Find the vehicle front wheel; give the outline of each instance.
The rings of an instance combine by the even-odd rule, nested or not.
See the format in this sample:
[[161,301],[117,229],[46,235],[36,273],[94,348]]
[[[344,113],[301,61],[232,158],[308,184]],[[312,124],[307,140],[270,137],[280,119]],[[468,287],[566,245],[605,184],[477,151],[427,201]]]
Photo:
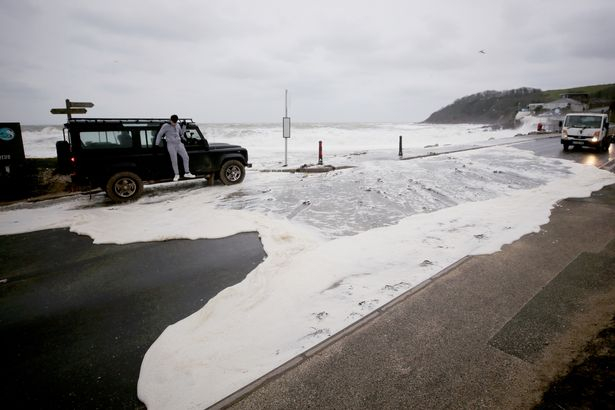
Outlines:
[[563,146],[563,151],[568,151],[569,149],[569,145],[568,143],[564,143]]
[[143,183],[140,177],[134,173],[125,171],[117,173],[110,177],[106,183],[105,190],[110,199],[115,202],[124,202],[134,200],[140,197],[143,192]]
[[226,185],[237,184],[242,182],[245,176],[245,167],[240,161],[236,160],[229,160],[224,163],[221,168],[219,176],[222,183]]

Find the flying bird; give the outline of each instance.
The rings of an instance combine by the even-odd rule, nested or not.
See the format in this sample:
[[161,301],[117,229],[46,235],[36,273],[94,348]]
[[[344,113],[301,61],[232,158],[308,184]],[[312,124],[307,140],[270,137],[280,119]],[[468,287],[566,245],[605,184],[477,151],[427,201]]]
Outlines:
[[486,52],[483,48],[483,50],[479,50],[479,53],[484,54],[486,54]]

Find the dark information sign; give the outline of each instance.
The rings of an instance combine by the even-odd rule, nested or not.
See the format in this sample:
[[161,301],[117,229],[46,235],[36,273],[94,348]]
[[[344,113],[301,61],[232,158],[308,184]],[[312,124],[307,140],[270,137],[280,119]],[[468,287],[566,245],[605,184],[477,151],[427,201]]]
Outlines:
[[0,123],[0,175],[10,174],[12,166],[21,165],[25,160],[25,156],[20,124],[18,123]]
[[17,196],[19,191],[24,189],[25,156],[20,123],[0,123],[0,199],[13,199]]

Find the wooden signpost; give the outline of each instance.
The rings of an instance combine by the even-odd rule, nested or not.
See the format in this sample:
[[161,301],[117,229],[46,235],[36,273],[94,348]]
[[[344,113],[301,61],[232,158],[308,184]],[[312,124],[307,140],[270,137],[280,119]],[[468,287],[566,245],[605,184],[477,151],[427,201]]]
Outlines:
[[83,114],[87,113],[87,108],[91,108],[95,105],[91,102],[72,102],[68,99],[66,99],[66,108],[53,108],[50,110],[51,114],[66,114],[69,121],[72,117],[72,114]]

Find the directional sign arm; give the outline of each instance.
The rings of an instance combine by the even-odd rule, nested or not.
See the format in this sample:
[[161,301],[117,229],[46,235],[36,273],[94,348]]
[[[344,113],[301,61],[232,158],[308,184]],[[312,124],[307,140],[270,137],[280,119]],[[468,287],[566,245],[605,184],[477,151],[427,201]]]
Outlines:
[[84,108],[68,108],[70,109],[62,108],[54,108],[50,110],[51,114],[84,114],[88,111]]
[[91,102],[74,102],[70,101],[69,103],[69,107],[72,108],[90,108],[94,107],[94,104]]

